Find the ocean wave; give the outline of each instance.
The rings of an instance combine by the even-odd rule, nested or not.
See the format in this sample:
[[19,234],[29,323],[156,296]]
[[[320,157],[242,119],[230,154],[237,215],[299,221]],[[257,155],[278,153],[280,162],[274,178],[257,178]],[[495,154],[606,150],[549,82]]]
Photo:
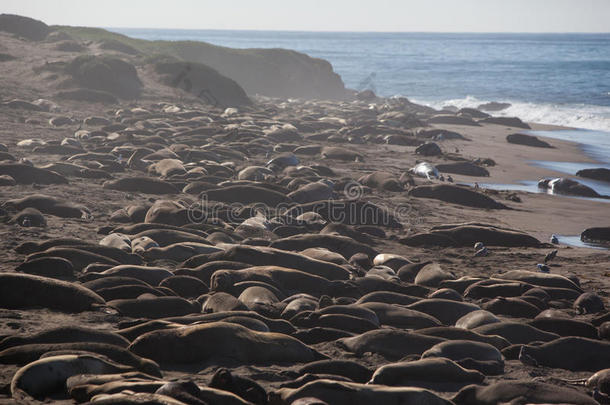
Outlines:
[[[566,105],[546,103],[535,103],[519,101],[498,99],[493,101],[510,103],[512,106],[502,111],[490,113],[495,116],[516,116],[527,122],[531,122],[594,130],[610,132],[610,107],[606,106],[588,105]],[[413,102],[426,105],[436,109],[440,109],[446,106],[454,106],[458,108],[475,108],[481,104],[488,102],[493,100],[485,100],[470,96],[465,97],[467,98],[433,101],[414,98],[410,98]]]

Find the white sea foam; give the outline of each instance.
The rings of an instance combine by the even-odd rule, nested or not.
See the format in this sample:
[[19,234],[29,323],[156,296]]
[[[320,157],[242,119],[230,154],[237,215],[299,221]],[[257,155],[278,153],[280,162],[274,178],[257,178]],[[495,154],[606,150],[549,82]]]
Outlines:
[[[490,113],[495,116],[516,116],[527,122],[531,122],[564,126],[610,132],[610,107],[606,106],[586,105],[565,105],[545,103],[540,104],[507,100],[493,100],[495,101],[511,103],[511,107],[501,111]],[[475,108],[480,105],[489,101],[470,96],[465,97],[467,98],[438,101],[419,100],[418,98],[410,98],[414,102],[422,104],[438,109],[440,109],[445,106],[454,106],[458,108]]]

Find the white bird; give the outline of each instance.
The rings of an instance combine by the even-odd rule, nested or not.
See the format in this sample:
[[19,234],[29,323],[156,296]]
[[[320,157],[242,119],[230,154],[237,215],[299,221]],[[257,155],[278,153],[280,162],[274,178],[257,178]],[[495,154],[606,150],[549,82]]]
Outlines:
[[489,253],[486,247],[483,247],[475,252],[474,257],[484,257],[488,255]]

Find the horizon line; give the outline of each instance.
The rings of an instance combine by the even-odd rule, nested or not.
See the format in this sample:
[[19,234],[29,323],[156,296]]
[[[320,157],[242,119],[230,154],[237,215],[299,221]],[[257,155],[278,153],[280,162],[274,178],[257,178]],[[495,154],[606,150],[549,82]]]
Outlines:
[[257,32],[280,32],[303,33],[343,33],[398,34],[536,34],[549,35],[574,34],[579,35],[610,34],[610,31],[387,31],[365,30],[361,31],[349,30],[295,30],[273,29],[234,28],[181,28],[159,27],[128,27],[106,26],[78,26],[55,24],[53,25],[58,26],[81,28],[96,28],[108,30],[118,29],[125,30],[162,30],[185,31],[234,31]]

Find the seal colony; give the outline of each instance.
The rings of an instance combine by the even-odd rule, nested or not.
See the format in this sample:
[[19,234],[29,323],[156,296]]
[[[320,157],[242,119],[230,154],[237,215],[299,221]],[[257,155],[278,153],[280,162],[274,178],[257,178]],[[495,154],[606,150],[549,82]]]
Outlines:
[[[608,240],[603,214],[591,219],[577,211],[585,207],[596,215],[607,211],[607,203],[551,195],[491,191],[467,185],[479,177],[494,178],[516,168],[501,156],[528,146],[505,141],[505,133],[516,133],[527,124],[517,119],[497,120],[478,110],[438,111],[403,100],[356,97],[348,101],[289,100],[254,97],[246,105],[222,106],[176,96],[175,89],[154,86],[151,72],[139,66],[133,70],[144,90],[138,102],[121,99],[119,106],[54,98],[5,100],[0,108],[1,241],[0,304],[0,401],[120,404],[395,404],[454,405],[517,403],[580,404],[610,403],[610,328],[605,273],[610,267],[609,255],[545,242],[575,221],[587,240]],[[19,46],[66,58],[67,49],[88,49],[85,42],[53,48],[0,34],[8,49],[20,59]],[[131,50],[110,42],[99,47],[131,62]],[[574,145],[552,141],[554,147],[536,147],[531,153],[558,154]],[[537,216],[550,209],[560,220],[536,222]],[[498,146],[484,149],[494,136]]]

